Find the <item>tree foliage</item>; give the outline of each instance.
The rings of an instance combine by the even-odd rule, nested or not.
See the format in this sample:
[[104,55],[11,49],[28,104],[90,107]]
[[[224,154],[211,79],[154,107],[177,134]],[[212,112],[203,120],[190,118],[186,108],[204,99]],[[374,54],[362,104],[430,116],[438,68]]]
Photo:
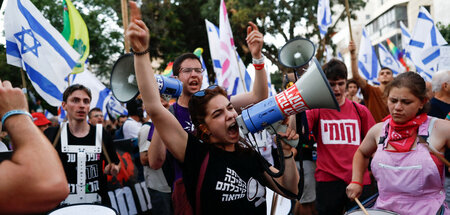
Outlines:
[[[174,60],[177,56],[185,52],[192,52],[198,47],[202,47],[205,51],[203,55],[212,79],[212,64],[209,58],[210,54],[204,18],[219,26],[219,12],[220,0],[141,0],[142,4],[141,9],[145,23],[149,26],[151,37],[150,41],[151,47],[150,53],[153,60],[162,59],[163,63],[160,71],[170,61]],[[254,21],[264,34],[279,35],[286,41],[298,36],[309,38],[319,38],[316,15],[317,1],[299,0],[281,0],[277,1],[269,0],[226,0],[227,9],[238,52],[246,64],[251,63],[251,57],[245,40],[248,21]],[[112,19],[122,28],[121,3],[117,0],[72,0],[87,24],[90,38],[90,52],[89,61],[91,65],[91,70],[98,76],[108,78],[113,64],[119,54],[123,53],[123,32],[113,29],[107,20]],[[36,6],[59,32],[63,30],[62,7],[62,0],[31,0]],[[279,64],[277,57],[279,47],[265,42],[263,49],[263,54],[284,73],[286,69]],[[349,0],[351,12],[362,8],[365,4],[363,0]],[[324,41],[327,45],[331,43],[330,37],[336,32],[333,25],[329,30]],[[344,11],[332,11],[333,14],[340,14],[341,21],[346,18]],[[344,4],[344,0],[331,0],[331,7],[335,4]],[[320,43],[317,57],[321,59],[322,45]]]
[[443,37],[447,42],[448,43],[450,43],[450,24],[446,25],[445,25],[440,22],[438,22],[437,25],[437,27],[439,31]]

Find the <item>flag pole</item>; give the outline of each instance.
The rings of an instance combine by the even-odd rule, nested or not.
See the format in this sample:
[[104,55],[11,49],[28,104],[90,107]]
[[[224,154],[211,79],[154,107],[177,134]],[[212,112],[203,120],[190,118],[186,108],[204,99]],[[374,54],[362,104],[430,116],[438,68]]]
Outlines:
[[[128,1],[126,0],[121,0],[121,6],[122,16],[124,32],[124,37],[126,32],[126,31],[128,27]],[[125,38],[124,41],[125,52],[128,53],[130,52],[130,46],[127,40]]]
[[349,9],[349,5],[348,0],[345,0],[345,7],[347,15],[349,28],[350,38],[352,42],[353,40],[352,31],[351,27],[351,23],[350,18],[351,20]]
[[20,68],[21,76],[22,84],[22,88],[25,88],[26,90],[27,86],[24,72],[22,68]]
[[243,79],[241,70],[239,60],[237,55],[237,51],[235,48],[234,52],[237,62],[238,70],[240,79],[241,79],[244,89],[244,92],[247,92],[247,88],[245,87],[247,87],[245,83],[245,80]]

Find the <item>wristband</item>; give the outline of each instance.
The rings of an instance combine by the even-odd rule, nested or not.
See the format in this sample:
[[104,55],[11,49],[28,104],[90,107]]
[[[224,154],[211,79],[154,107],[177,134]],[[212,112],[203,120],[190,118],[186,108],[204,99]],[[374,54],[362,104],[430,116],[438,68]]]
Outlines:
[[148,49],[144,50],[146,51],[140,52],[136,52],[133,50],[131,51],[134,55],[139,56],[145,55],[145,54],[149,53],[150,50]]
[[265,61],[264,55],[261,54],[261,58],[258,59],[252,58],[252,63],[255,64],[259,65],[260,64],[264,64],[264,59]]
[[446,117],[447,120],[450,120],[450,111],[449,113]]
[[13,110],[9,111],[3,115],[1,122],[4,127],[4,124],[7,118],[11,116],[21,114],[29,116],[32,120],[33,119],[32,115],[28,112],[23,110]]
[[288,156],[284,156],[284,159],[287,159],[292,158],[294,153],[291,151],[291,154]]
[[353,184],[351,183],[356,184],[357,184],[361,186],[362,188],[363,186],[363,184],[359,182],[355,181],[351,181],[350,184]]
[[263,63],[261,64],[253,64],[253,65],[255,68],[255,70],[262,70],[263,69],[265,64]]

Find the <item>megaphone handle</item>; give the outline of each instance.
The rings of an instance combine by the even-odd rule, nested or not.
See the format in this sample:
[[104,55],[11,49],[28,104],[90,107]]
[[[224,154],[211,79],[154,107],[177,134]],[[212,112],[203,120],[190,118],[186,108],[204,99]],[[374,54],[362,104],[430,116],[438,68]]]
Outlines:
[[[285,133],[287,129],[287,125],[282,124],[282,120],[280,120],[266,127],[265,129],[267,129],[269,133],[273,135],[277,133],[277,132],[281,132]],[[290,145],[295,148],[298,144],[298,139],[296,139],[288,140],[287,138],[283,137],[282,140],[286,143]]]

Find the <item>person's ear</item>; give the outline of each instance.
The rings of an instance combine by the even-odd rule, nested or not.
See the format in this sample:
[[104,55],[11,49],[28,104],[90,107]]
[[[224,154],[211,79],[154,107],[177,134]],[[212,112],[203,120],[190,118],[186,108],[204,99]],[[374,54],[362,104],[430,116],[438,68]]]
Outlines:
[[62,105],[63,110],[67,111],[66,106],[67,103],[63,101],[61,107]]
[[210,132],[206,125],[202,124],[201,125],[200,123],[199,128],[202,132],[203,133],[209,135],[210,133]]

